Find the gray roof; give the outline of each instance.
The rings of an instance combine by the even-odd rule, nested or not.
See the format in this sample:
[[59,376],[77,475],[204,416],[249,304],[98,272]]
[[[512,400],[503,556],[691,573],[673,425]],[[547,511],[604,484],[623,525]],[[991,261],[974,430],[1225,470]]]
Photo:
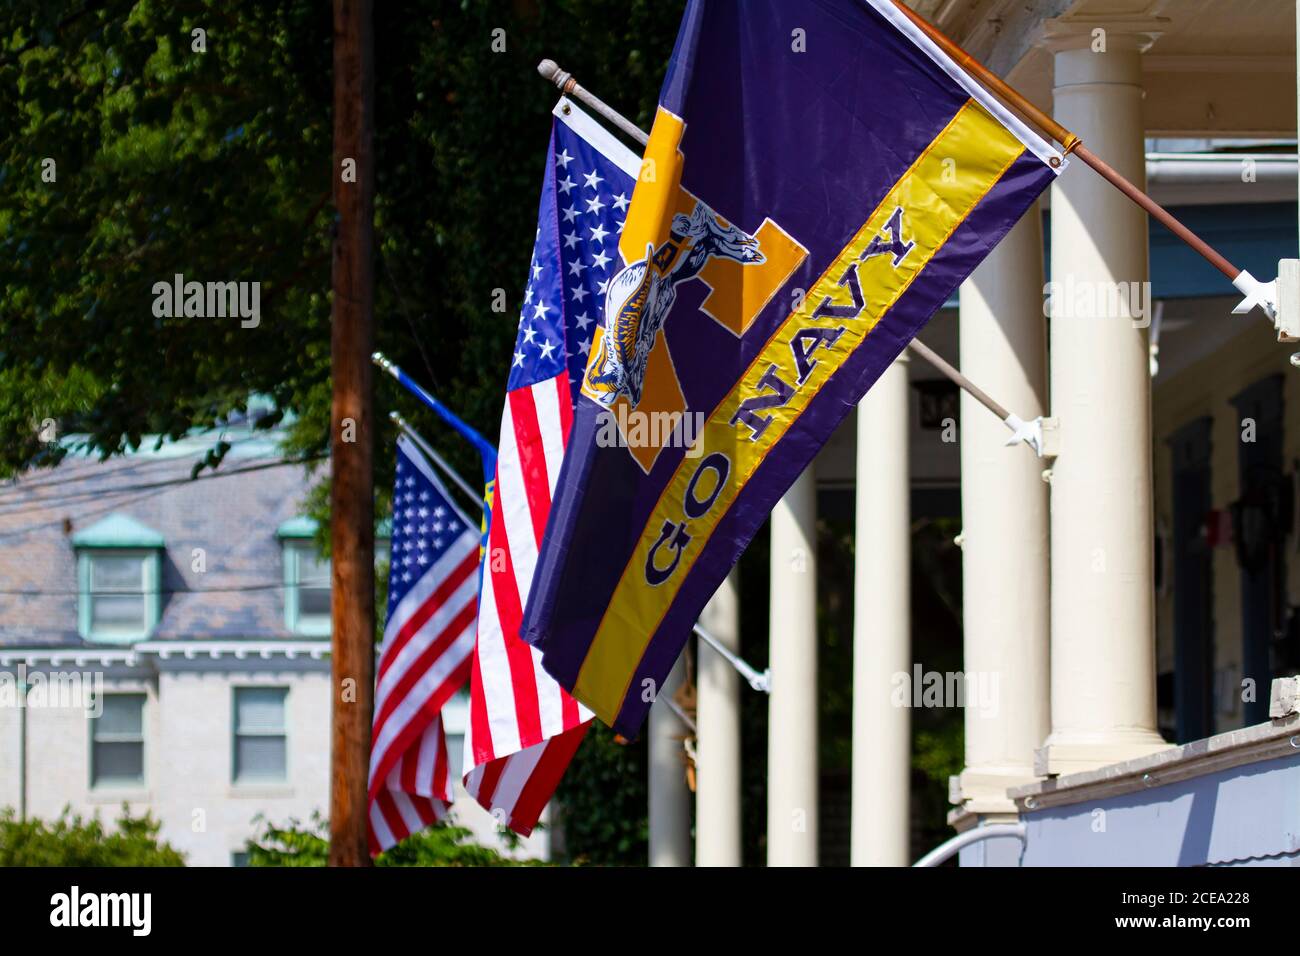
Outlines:
[[[282,459],[277,437],[233,428],[225,434],[233,447],[218,471],[205,470],[200,481],[187,481],[193,466],[219,437],[216,433],[195,436],[156,452],[141,452],[103,462],[71,453],[57,469],[30,473],[14,483],[0,483],[0,645],[83,644],[78,632],[76,552],[72,537],[115,514],[127,519],[114,527],[144,526],[162,535],[161,570],[162,605],[160,623],[150,640],[292,638],[285,626],[282,545],[275,532],[281,523],[300,514],[312,479],[300,463],[240,472]],[[195,549],[203,549],[206,570],[195,571]],[[140,487],[179,479],[178,483],[155,487]]]

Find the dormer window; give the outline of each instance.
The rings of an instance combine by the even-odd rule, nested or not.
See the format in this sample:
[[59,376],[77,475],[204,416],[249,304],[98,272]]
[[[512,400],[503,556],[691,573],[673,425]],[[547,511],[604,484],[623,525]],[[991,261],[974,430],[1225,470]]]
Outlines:
[[146,631],[148,627],[148,605],[150,553],[144,552],[127,552],[123,553],[97,554],[90,556],[90,629],[95,634],[134,634]]
[[[282,544],[285,594],[285,624],[290,632],[306,636],[328,636],[331,632],[331,565],[329,559],[321,557],[315,543],[319,524],[312,518],[301,516],[284,521],[275,531]],[[375,553],[377,566],[386,560],[391,535],[386,521],[376,524]]]
[[87,640],[106,642],[130,642],[147,638],[157,626],[161,611],[160,568],[164,539],[156,531],[123,514],[115,513],[74,535],[73,544],[77,554],[79,604],[79,633]]
[[317,526],[314,520],[300,516],[285,522],[277,530],[277,536],[282,540],[284,568],[286,628],[293,633],[310,636],[323,636],[331,633],[330,581],[331,571],[329,560],[320,557],[314,541]]

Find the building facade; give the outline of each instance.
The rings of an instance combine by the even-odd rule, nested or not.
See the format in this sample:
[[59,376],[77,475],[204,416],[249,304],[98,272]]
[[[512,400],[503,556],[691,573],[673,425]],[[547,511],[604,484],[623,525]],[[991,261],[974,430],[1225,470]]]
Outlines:
[[[239,424],[100,463],[73,452],[54,471],[31,474],[0,489],[0,805],[28,817],[55,819],[65,810],[115,820],[123,803],[135,814],[149,812],[161,822],[161,837],[183,852],[191,865],[239,865],[260,818],[277,825],[328,814],[330,737],[329,564],[319,557],[302,505],[311,481],[301,464],[283,462],[278,436]],[[499,846],[493,821],[466,797],[452,811],[482,844]],[[192,470],[219,438],[232,446],[221,467],[190,481]],[[458,699],[446,715],[451,753],[459,755],[466,708]],[[547,838],[540,834],[512,852],[534,857],[547,853]]]

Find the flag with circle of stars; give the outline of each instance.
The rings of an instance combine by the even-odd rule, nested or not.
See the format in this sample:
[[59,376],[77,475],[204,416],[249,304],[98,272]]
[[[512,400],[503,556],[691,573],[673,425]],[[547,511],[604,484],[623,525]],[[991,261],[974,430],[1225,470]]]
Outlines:
[[[568,373],[572,401],[576,403],[595,329],[603,321],[605,294],[610,281],[623,265],[617,247],[634,189],[636,169],[618,164],[598,148],[613,137],[593,121],[562,103],[557,109],[539,210],[538,226],[507,390],[511,391]],[[626,154],[626,149],[607,149],[615,155]]]
[[[426,572],[438,566],[441,559],[454,551],[453,562],[461,551],[477,553],[479,533],[449,500],[448,493],[427,465],[420,467],[411,458],[418,454],[403,436],[398,443],[393,497],[387,620],[391,621],[395,608]],[[466,540],[473,544],[467,551]]]

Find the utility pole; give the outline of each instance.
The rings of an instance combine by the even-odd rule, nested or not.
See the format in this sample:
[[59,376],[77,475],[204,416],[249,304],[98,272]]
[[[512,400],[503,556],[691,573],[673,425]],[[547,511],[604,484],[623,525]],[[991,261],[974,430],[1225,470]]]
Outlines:
[[329,863],[334,866],[368,866],[367,784],[373,702],[375,614],[374,601],[373,432],[371,353],[373,349],[373,0],[334,0],[334,121],[333,196],[338,215],[332,255],[332,333],[331,502],[332,729]]

